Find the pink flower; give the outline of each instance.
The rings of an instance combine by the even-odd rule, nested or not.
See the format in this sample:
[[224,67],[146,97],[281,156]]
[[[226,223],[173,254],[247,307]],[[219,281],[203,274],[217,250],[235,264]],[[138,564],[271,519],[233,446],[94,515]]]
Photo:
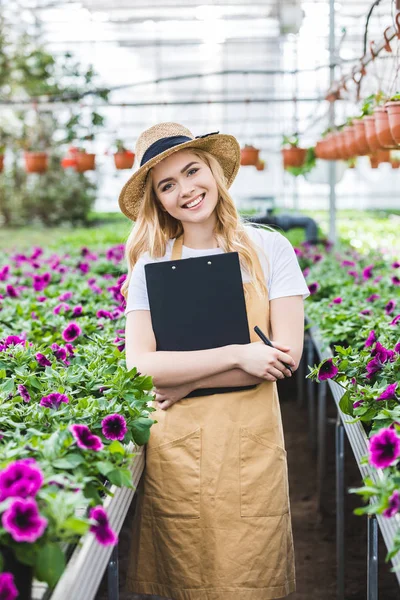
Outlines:
[[95,536],[98,543],[104,546],[113,545],[117,543],[118,539],[117,534],[110,528],[108,517],[105,510],[102,506],[96,506],[90,510],[89,517],[95,521],[96,523],[90,526],[90,530]]
[[62,333],[62,335],[63,339],[67,342],[71,342],[73,341],[82,334],[82,331],[78,324],[74,322],[72,322],[66,327]]
[[2,524],[5,530],[10,533],[11,537],[17,542],[25,542],[32,543],[42,536],[47,526],[47,519],[40,516],[36,501],[32,498],[25,499],[17,498],[11,503],[9,507],[2,515]]
[[39,365],[44,367],[49,366],[51,366],[51,362],[48,360],[46,356],[41,353],[37,353],[35,356],[36,360],[38,361]]

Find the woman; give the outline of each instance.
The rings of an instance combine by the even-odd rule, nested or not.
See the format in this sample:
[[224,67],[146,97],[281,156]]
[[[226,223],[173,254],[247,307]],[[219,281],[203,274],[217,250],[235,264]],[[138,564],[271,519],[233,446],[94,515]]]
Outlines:
[[[163,123],[145,131],[138,139],[136,153],[140,167],[123,188],[120,197],[120,209],[135,222],[127,243],[128,277],[123,290],[127,297],[126,348],[127,367],[152,375],[155,387],[155,420],[146,452],[146,471],[141,483],[132,536],[128,590],[143,594],[155,594],[175,600],[265,600],[284,597],[295,590],[294,558],[290,514],[286,457],[276,381],[292,375],[283,363],[296,369],[302,355],[304,318],[303,301],[309,292],[290,243],[278,233],[243,225],[227,190],[236,176],[240,162],[240,147],[234,137],[215,133],[196,138],[186,128],[174,123]],[[191,352],[157,352],[145,284],[144,264],[158,260],[173,260],[227,252],[238,251],[242,271],[251,343]],[[193,389],[256,386],[242,391],[185,398]],[[272,337],[274,348],[263,345],[253,331],[255,324]]]

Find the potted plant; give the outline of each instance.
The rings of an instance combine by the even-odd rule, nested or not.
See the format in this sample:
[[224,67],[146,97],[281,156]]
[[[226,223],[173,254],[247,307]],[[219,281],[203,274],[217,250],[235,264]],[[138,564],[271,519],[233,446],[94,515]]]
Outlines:
[[265,161],[265,160],[258,159],[256,166],[256,169],[259,171],[264,171],[266,166]]
[[390,150],[380,149],[370,155],[370,164],[372,169],[378,168],[379,164],[386,162],[390,163]]
[[387,109],[390,128],[392,136],[396,144],[400,146],[400,93],[397,93],[389,99],[391,100],[384,105]]
[[75,163],[75,170],[81,173],[90,170],[95,170],[96,165],[95,163],[96,153],[88,153],[84,147],[78,147],[74,153]]
[[385,148],[392,149],[397,147],[396,143],[392,135],[390,126],[389,121],[388,112],[385,106],[379,106],[374,109],[375,127],[378,139],[382,147]]
[[300,175],[305,175],[309,173],[313,170],[316,164],[316,156],[314,147],[309,147],[311,148],[305,149],[305,158],[300,166],[288,166],[284,169],[296,177]]
[[133,167],[135,155],[134,153],[126,148],[122,140],[118,139],[114,142],[117,150],[114,154],[114,159],[115,165],[118,170],[129,169]]
[[47,171],[48,167],[48,153],[31,147],[31,149],[25,151],[24,154],[25,165],[25,169],[27,173],[37,173],[41,174]]
[[259,149],[251,145],[246,144],[241,150],[241,159],[240,164],[243,166],[256,166],[257,162],[259,158]]
[[284,134],[282,145],[283,145],[282,152],[284,167],[284,169],[288,169],[289,167],[298,168],[302,167],[306,160],[307,154],[307,149],[301,148],[299,146],[299,140],[296,135],[292,136],[285,136]]

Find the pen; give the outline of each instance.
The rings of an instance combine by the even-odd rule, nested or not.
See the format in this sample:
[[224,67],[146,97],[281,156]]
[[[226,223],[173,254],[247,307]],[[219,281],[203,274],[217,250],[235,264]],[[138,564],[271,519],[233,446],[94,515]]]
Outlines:
[[[275,347],[273,345],[266,335],[262,332],[258,326],[254,326],[254,330],[256,333],[265,344],[273,348]],[[289,371],[293,374],[292,368],[287,364],[286,363],[282,363]]]

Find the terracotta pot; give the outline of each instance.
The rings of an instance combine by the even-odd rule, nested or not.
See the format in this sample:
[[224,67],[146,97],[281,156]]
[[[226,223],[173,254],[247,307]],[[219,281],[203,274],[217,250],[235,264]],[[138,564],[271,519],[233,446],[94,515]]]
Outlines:
[[66,155],[63,159],[61,159],[60,163],[62,167],[62,168],[66,169],[67,168],[76,168],[77,165],[75,157],[71,155],[71,156]]
[[389,102],[385,105],[387,109],[389,122],[390,127],[393,138],[398,145],[400,145],[400,101],[392,101],[394,102]]
[[361,156],[368,155],[370,151],[367,141],[364,121],[361,119],[354,121],[355,140],[356,146],[358,150],[358,154]]
[[16,558],[14,553],[10,547],[0,546],[0,554],[3,559],[3,571],[12,573],[14,577],[14,582],[19,593],[18,596],[18,600],[31,600],[32,594],[33,568],[19,562]]
[[25,152],[24,156],[25,160],[25,168],[26,172],[31,173],[43,173],[47,171],[48,167],[48,154],[45,152]]
[[391,162],[390,159],[390,150],[379,150],[372,154],[371,153],[370,160],[371,168],[378,168],[379,164],[383,163],[384,162]]
[[391,161],[392,169],[396,169],[400,168],[400,160],[393,160]]
[[135,154],[130,151],[126,151],[122,152],[118,152],[114,154],[114,159],[115,165],[118,170],[131,169],[134,163]]
[[245,147],[241,149],[241,159],[240,164],[243,166],[256,166],[257,163],[259,158],[259,149],[256,148],[252,146],[245,146]]
[[266,167],[265,160],[263,160],[259,159],[256,165],[256,170],[259,171],[264,171]]
[[95,170],[95,154],[92,154],[84,152],[75,152],[76,166],[76,170],[79,172],[84,172],[90,170]]
[[282,149],[282,154],[283,158],[284,168],[291,167],[300,167],[304,164],[306,157],[307,153],[307,149],[300,148],[296,147],[289,147],[291,148]]
[[382,147],[387,148],[396,148],[397,146],[395,141],[392,135],[389,123],[388,113],[385,107],[378,107],[374,109],[375,126],[378,139]]
[[345,157],[342,145],[341,137],[341,133],[342,132],[338,131],[334,134],[334,139],[333,137],[335,148],[336,146],[336,155],[338,160],[344,160]]
[[349,126],[345,126],[343,130],[344,134],[344,139],[348,152],[348,158],[354,157],[358,155],[358,149],[356,143],[355,133],[355,129],[353,125]]
[[0,173],[3,172],[4,166],[4,154],[0,154]]
[[365,130],[367,142],[371,153],[373,153],[380,149],[381,149],[381,145],[378,139],[375,127],[375,117],[371,115],[363,117],[363,121],[365,125]]

